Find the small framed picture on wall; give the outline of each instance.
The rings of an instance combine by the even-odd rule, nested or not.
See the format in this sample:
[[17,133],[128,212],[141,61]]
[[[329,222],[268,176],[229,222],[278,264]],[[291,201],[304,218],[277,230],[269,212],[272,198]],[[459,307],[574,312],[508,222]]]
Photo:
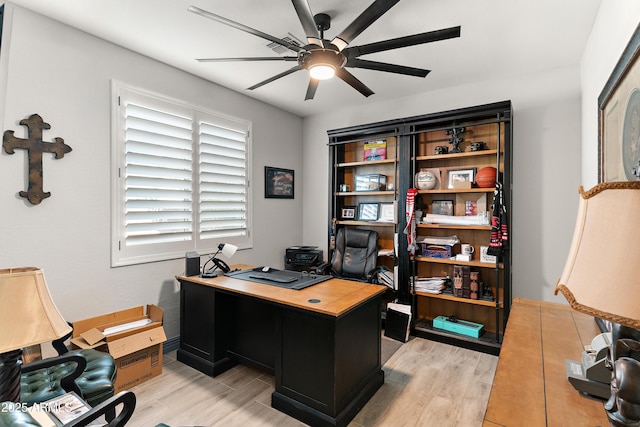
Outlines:
[[277,198],[294,199],[294,170],[285,169],[265,166],[265,198]]

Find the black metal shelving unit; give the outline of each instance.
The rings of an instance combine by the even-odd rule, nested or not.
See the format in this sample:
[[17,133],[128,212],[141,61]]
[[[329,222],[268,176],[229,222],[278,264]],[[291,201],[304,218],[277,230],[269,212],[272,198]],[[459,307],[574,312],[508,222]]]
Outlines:
[[[356,145],[372,139],[392,138],[394,145],[394,190],[372,195],[364,199],[393,198],[397,204],[397,222],[391,229],[398,234],[398,249],[393,263],[398,266],[396,299],[400,302],[411,304],[413,308],[412,334],[418,336],[492,354],[499,354],[502,338],[511,307],[511,249],[506,249],[493,267],[473,261],[469,262],[429,259],[413,255],[407,251],[407,240],[403,231],[407,225],[405,213],[407,191],[414,186],[414,175],[423,167],[440,165],[445,171],[454,168],[493,165],[499,169],[507,215],[507,223],[511,225],[512,175],[512,108],[509,100],[495,103],[381,122],[328,131],[329,141],[329,256],[331,255],[331,236],[339,226],[381,226],[374,224],[339,220],[341,209],[354,201],[353,197],[365,196],[341,193],[338,188],[350,175],[344,171],[351,167],[358,168],[363,164],[346,158]],[[428,295],[415,291],[413,278],[423,271],[451,271],[454,264],[468,265],[485,273],[492,270],[493,278],[486,277],[495,296],[495,301],[476,301],[452,296]],[[424,151],[436,145],[446,145],[445,130],[462,125],[474,131],[467,134],[473,142],[481,138],[489,140],[486,151],[470,153],[466,144],[463,153],[439,155]],[[436,315],[453,315],[459,318],[488,325],[485,331],[478,339],[432,327]],[[416,228],[418,236],[433,231],[442,233],[459,231],[473,237],[477,253],[481,243],[488,246],[491,226],[441,226],[420,225]],[[467,190],[445,189],[420,191],[420,195],[432,200],[444,197],[455,197],[456,193],[486,194],[490,200],[494,189],[474,189]]]

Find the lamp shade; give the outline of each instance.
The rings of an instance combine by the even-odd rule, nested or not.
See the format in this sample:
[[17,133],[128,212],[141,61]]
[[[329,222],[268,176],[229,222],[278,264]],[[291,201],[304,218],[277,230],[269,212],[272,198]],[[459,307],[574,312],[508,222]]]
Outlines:
[[600,184],[585,192],[580,186],[580,200],[576,225],[571,247],[564,270],[555,288],[555,293],[561,292],[574,310],[640,330],[640,181],[633,182],[612,182]]
[[73,330],[61,315],[54,303],[47,287],[43,271],[34,267],[25,267],[21,268],[0,269],[0,354],[32,345],[50,341],[61,337]]
[[226,256],[227,258],[231,258],[236,252],[238,248],[238,247],[232,244],[226,243],[224,243],[222,248],[221,250],[222,254]]

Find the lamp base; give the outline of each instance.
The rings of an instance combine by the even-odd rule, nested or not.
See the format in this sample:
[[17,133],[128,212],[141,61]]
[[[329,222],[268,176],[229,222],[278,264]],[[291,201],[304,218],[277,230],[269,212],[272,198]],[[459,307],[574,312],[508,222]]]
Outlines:
[[201,275],[202,278],[213,278],[218,276],[218,274],[214,272],[203,272]]
[[19,402],[20,398],[20,386],[22,358],[23,349],[18,349],[0,354],[0,402],[6,401]]

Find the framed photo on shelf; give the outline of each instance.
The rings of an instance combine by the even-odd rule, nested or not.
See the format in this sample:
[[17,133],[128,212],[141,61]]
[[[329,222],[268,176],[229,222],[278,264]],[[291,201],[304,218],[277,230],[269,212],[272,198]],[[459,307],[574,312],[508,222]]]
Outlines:
[[351,220],[355,219],[356,207],[354,206],[346,206],[341,209],[341,217],[339,217],[343,220]]
[[294,199],[294,170],[265,166],[265,198],[277,198]]
[[640,140],[638,136],[638,117],[640,113],[640,25],[634,33],[622,54],[598,98],[599,116],[599,142],[598,151],[599,165],[598,178],[599,182],[622,181],[634,181],[640,179]]
[[449,170],[448,175],[448,189],[463,188],[471,188],[472,184],[475,179],[476,168],[469,168],[467,169],[461,169]]
[[485,214],[487,211],[487,197],[486,193],[463,193],[459,194],[456,194],[456,203],[455,210],[459,213],[463,211],[465,216],[472,216]]
[[454,204],[453,200],[433,200],[432,203],[432,213],[438,215],[445,215],[454,216]]
[[392,202],[386,203],[380,203],[380,210],[379,221],[384,222],[388,222],[395,223],[397,222],[396,211],[396,203]]
[[360,203],[358,206],[358,221],[377,221],[379,216],[379,210],[380,204],[376,202],[375,203],[369,202],[364,203]]

